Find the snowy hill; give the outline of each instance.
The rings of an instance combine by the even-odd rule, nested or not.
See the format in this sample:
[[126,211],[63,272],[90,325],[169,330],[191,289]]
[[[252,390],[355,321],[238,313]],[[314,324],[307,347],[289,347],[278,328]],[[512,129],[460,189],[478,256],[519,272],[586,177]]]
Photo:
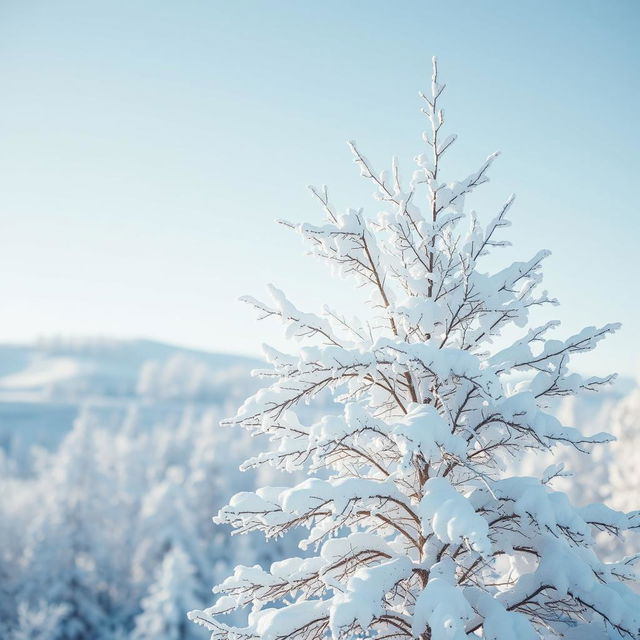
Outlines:
[[82,406],[100,415],[102,423],[120,424],[124,415],[135,406],[145,422],[177,420],[187,407],[202,407],[240,401],[259,383],[250,377],[250,370],[261,365],[259,360],[233,355],[202,352],[147,340],[129,340],[55,338],[42,340],[30,345],[0,345],[0,448],[23,464],[31,444],[52,448],[71,426]]
[[240,356],[202,352],[147,340],[120,341],[104,339],[54,339],[39,340],[35,345],[0,345],[0,400],[26,400],[31,401],[56,400],[86,400],[88,396],[127,398],[135,397],[220,399],[220,391],[239,378],[246,378],[250,370],[261,362]]

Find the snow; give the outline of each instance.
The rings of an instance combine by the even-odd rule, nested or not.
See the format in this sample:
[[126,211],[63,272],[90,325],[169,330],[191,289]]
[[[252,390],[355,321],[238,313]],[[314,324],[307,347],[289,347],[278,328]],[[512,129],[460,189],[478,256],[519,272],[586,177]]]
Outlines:
[[451,560],[447,558],[431,567],[429,580],[425,588],[418,596],[415,607],[416,612],[413,618],[412,633],[418,637],[427,627],[431,629],[431,636],[433,640],[467,640],[466,625],[473,616],[473,610],[460,589],[456,587],[455,572],[455,566]]
[[276,609],[266,609],[251,613],[250,619],[250,628],[256,636],[265,640],[276,640],[283,635],[293,634],[297,630],[311,624],[315,621],[326,616],[326,603],[322,601],[301,601]]
[[491,553],[491,543],[488,536],[489,528],[485,519],[477,513],[469,501],[452,486],[446,478],[435,477],[429,479],[424,486],[424,495],[418,508],[418,512],[422,519],[424,532],[428,534],[431,528],[440,541],[448,544],[459,543],[466,539],[474,550],[481,554],[486,556]]
[[412,568],[412,562],[407,557],[399,557],[380,564],[374,567],[361,568],[349,579],[345,592],[335,595],[332,601],[330,620],[330,627],[334,637],[338,637],[342,628],[347,627],[355,620],[362,629],[368,629],[375,618],[383,615],[385,608],[383,602],[386,594],[392,590],[396,584],[410,575]]
[[28,391],[47,387],[78,376],[85,370],[78,361],[68,357],[52,357],[46,359],[36,360],[29,364],[26,369],[0,378],[0,389],[4,391]]

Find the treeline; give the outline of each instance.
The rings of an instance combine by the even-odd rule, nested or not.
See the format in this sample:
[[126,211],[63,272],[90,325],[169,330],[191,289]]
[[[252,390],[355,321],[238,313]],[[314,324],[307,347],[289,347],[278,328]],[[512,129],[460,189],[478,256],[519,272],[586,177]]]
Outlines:
[[[35,473],[27,478],[9,459],[0,455],[0,635],[3,640],[192,640],[207,638],[207,632],[187,621],[185,612],[211,603],[211,585],[220,581],[237,564],[266,566],[283,557],[300,554],[295,538],[265,545],[261,536],[230,536],[227,527],[216,527],[210,519],[233,493],[263,485],[282,484],[279,477],[268,478],[237,470],[240,462],[263,446],[237,429],[220,428],[218,421],[229,409],[185,410],[180,420],[148,426],[133,408],[117,430],[103,424],[90,407],[84,410],[55,452],[33,451]],[[567,471],[578,475],[558,480],[579,504],[602,500],[625,511],[635,504],[640,485],[636,471],[640,437],[640,391],[635,391],[619,402],[605,402],[597,413],[566,402],[561,409],[567,424],[590,419],[590,431],[608,430],[619,439],[591,456],[574,451],[549,461],[564,462]],[[629,551],[637,547],[636,540],[629,540]]]
[[255,476],[238,471],[239,462],[245,458],[251,444],[236,432],[219,427],[219,410],[185,411],[180,422],[145,427],[133,409],[118,430],[106,429],[86,408],[55,452],[34,451],[36,474],[24,479],[6,458],[0,464],[1,481],[0,502],[0,637],[7,640],[112,640],[126,638],[170,640],[207,637],[206,632],[187,622],[185,612],[208,601],[211,588],[236,562],[269,564],[280,547],[265,547],[257,536],[232,537],[213,525],[211,518],[232,492],[255,486]]

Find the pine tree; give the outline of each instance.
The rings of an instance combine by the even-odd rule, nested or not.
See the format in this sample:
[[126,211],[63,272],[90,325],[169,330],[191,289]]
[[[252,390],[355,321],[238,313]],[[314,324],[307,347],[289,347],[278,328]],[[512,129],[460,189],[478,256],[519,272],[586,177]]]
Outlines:
[[138,543],[132,560],[133,566],[134,578],[144,581],[147,576],[153,575],[153,569],[171,548],[180,547],[191,557],[198,571],[204,573],[207,564],[202,542],[197,536],[196,519],[186,506],[185,472],[182,467],[173,466],[168,469],[164,478],[147,492],[142,501],[141,507],[139,529],[137,533]]
[[[483,259],[492,250],[508,243],[499,236],[507,226],[512,196],[486,226],[465,209],[465,198],[485,182],[496,153],[464,180],[448,183],[441,176],[441,162],[456,136],[443,137],[442,91],[435,59],[430,94],[422,96],[430,131],[423,136],[428,150],[417,158],[417,169],[405,187],[395,160],[390,173],[377,173],[355,144],[350,145],[361,175],[372,183],[381,211],[374,220],[353,208],[340,215],[330,203],[326,189],[311,189],[327,216],[323,225],[283,223],[303,236],[312,252],[371,293],[370,318],[352,321],[328,308],[320,315],[300,311],[274,287],[270,304],[247,298],[265,316],[276,316],[286,325],[288,335],[305,342],[295,356],[266,348],[272,384],[247,400],[230,423],[270,437],[273,447],[246,463],[248,467],[270,464],[285,470],[306,470],[312,477],[290,488],[266,487],[236,495],[216,518],[241,533],[258,530],[273,538],[300,526],[309,529],[301,547],[315,553],[274,563],[270,569],[241,566],[215,590],[221,595],[210,609],[190,612],[191,619],[209,628],[214,639],[417,638],[424,640],[575,638],[640,638],[640,598],[624,583],[633,578],[627,562],[603,563],[593,550],[593,533],[602,529],[613,535],[639,525],[638,513],[618,513],[600,504],[578,508],[550,485],[561,470],[552,466],[540,477],[517,477],[506,471],[523,452],[566,446],[584,449],[610,440],[606,434],[587,436],[550,415],[547,403],[552,398],[596,389],[612,378],[583,378],[568,370],[570,356],[592,349],[618,326],[590,327],[563,340],[548,338],[556,321],[524,330],[532,308],[556,303],[539,289],[545,251],[490,274]],[[295,410],[328,389],[342,411],[306,424]],[[224,615],[251,606],[245,625],[231,627]],[[523,334],[513,342],[505,342],[513,329]]]
[[151,585],[149,595],[142,600],[142,612],[137,616],[134,629],[131,637],[135,640],[184,640],[195,636],[192,625],[189,625],[186,615],[186,609],[198,602],[197,592],[198,586],[195,576],[195,569],[188,556],[180,546],[174,546],[166,553],[155,582]]
[[630,504],[635,506],[640,487],[636,464],[636,457],[640,440],[640,389],[636,388],[613,409],[611,418],[612,432],[616,439],[611,448],[612,455],[615,459],[615,464],[610,465],[610,483],[608,488],[611,502],[617,508],[628,509]]
[[94,430],[96,426],[88,410],[84,410],[38,480],[40,486],[35,489],[37,499],[32,502],[36,512],[24,533],[24,561],[28,567],[27,579],[19,595],[26,612],[38,612],[43,601],[52,611],[56,610],[57,635],[65,640],[73,640],[99,636],[100,630],[106,627],[112,607],[109,580],[109,553],[113,551],[108,542],[110,532],[117,525],[118,519],[112,502],[113,490],[101,468],[99,455],[95,446]]
[[[591,429],[598,428],[594,424],[605,424],[616,440],[606,447],[600,447],[588,455],[580,451],[566,451],[555,460],[565,466],[568,477],[558,483],[577,504],[603,501],[610,506],[619,510],[628,510],[637,504],[640,485],[636,466],[638,446],[640,439],[640,389],[636,388],[615,402],[606,402],[599,412],[591,412],[585,420]],[[599,535],[597,541],[600,554],[607,559],[613,559],[625,553],[634,554],[638,549],[638,539],[639,527],[624,535],[613,537],[603,534]]]
[[25,603],[20,603],[17,607],[17,623],[14,629],[4,629],[2,637],[10,638],[10,640],[55,640],[64,639],[61,622],[67,611],[66,604],[50,605],[40,600],[32,609]]

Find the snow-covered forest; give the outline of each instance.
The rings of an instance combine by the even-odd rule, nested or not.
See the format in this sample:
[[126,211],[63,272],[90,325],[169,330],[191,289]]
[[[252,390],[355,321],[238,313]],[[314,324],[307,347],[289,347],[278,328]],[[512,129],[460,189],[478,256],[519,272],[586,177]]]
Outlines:
[[4,368],[0,383],[0,538],[3,547],[0,556],[0,637],[10,639],[194,638],[207,636],[187,621],[186,611],[207,601],[211,583],[220,578],[239,558],[267,565],[283,553],[280,545],[265,547],[256,536],[232,538],[212,526],[210,515],[237,489],[255,487],[256,474],[238,472],[239,464],[256,445],[217,424],[233,405],[257,386],[248,373],[259,361],[183,350],[151,342],[54,339],[23,347],[0,347]]

